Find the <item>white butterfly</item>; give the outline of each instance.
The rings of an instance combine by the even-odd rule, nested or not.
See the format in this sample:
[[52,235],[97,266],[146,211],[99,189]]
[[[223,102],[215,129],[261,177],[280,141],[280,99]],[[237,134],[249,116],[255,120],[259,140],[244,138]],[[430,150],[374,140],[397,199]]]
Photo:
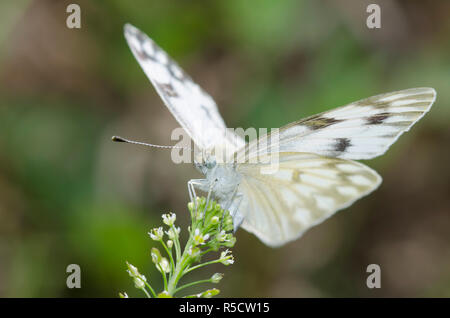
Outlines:
[[[147,36],[136,28],[127,24],[124,29],[126,39],[135,57],[154,86],[168,108],[200,149],[211,154],[203,161],[195,162],[196,167],[205,175],[206,179],[193,179],[188,182],[191,198],[195,193],[195,188],[212,193],[221,204],[233,211],[235,224],[254,234],[269,246],[279,246],[298,238],[308,229],[376,189],[381,182],[381,178],[373,169],[352,160],[369,159],[382,155],[394,142],[429,110],[435,99],[436,93],[433,88],[414,88],[370,97],[333,110],[309,117],[280,128],[277,146],[257,147],[258,139],[246,144],[242,138],[232,134],[224,135],[225,124],[213,99],[205,92],[159,47]],[[226,163],[219,163],[210,150],[218,146],[222,146],[232,150],[237,158],[266,158],[276,151],[279,158],[278,170],[271,174],[263,174],[261,169],[267,164],[261,163],[253,164],[251,160]]]

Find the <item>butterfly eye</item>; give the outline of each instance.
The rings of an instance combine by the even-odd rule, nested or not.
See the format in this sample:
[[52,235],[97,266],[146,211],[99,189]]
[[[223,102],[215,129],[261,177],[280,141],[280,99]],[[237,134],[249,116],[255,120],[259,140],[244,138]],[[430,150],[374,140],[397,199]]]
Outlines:
[[215,167],[216,165],[216,161],[215,159],[207,158],[204,163],[207,169],[211,169]]

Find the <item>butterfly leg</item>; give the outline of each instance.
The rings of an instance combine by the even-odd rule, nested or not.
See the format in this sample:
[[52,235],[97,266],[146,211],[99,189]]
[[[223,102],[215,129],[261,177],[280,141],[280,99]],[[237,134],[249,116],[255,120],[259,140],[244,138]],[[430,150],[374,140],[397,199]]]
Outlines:
[[205,208],[203,212],[203,214],[204,216],[209,205],[212,192],[214,187],[217,182],[217,180],[214,180],[209,187],[209,188],[206,201]]
[[187,183],[188,190],[190,201],[190,202],[194,202],[195,205],[197,203],[193,200],[196,198],[196,194],[195,189],[193,185],[193,181],[195,180],[189,180]]
[[207,203],[205,209],[208,206],[209,200],[210,195],[212,191],[212,187],[209,186],[209,181],[206,179],[192,179],[188,181],[188,190],[190,199],[194,204],[194,208],[196,212],[198,207],[197,204],[197,199],[196,188],[197,188],[202,191],[204,191],[209,188]]
[[190,201],[194,203],[195,209],[196,212],[197,210],[197,196],[195,186],[199,186],[203,184],[205,179],[192,179],[187,182],[189,197],[190,197]]

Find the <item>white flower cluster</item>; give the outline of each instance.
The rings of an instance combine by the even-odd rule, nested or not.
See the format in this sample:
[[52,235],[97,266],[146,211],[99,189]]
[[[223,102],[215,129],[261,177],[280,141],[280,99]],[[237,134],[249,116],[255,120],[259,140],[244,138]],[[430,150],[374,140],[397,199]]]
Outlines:
[[[210,252],[218,252],[222,247],[229,248],[234,246],[236,239],[233,235],[233,221],[229,211],[225,211],[218,203],[201,198],[197,198],[196,203],[189,202],[188,207],[191,213],[192,223],[188,228],[189,238],[183,251],[180,242],[180,236],[181,228],[176,226],[176,214],[171,212],[162,215],[163,226],[153,228],[148,233],[151,239],[160,243],[164,247],[162,251],[155,247],[151,248],[150,255],[153,263],[162,276],[164,285],[163,291],[157,294],[144,275],[140,274],[137,268],[127,262],[128,272],[133,279],[136,288],[140,289],[149,297],[165,298],[170,297],[187,287],[206,282],[218,284],[222,279],[224,274],[216,273],[207,279],[178,286],[179,280],[187,273],[207,265],[219,263],[230,265],[234,263],[234,257],[228,249],[221,252],[220,257],[202,263],[203,256]],[[198,294],[189,295],[185,297],[212,297],[218,294],[220,290],[213,288]],[[119,293],[120,297],[125,298],[129,296],[125,293]]]

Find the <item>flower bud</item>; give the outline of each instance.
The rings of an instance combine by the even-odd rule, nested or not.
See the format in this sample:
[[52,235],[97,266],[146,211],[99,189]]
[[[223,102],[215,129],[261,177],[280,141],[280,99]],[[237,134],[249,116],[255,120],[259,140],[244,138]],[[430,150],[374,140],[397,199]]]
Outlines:
[[232,231],[234,229],[233,224],[233,220],[231,216],[228,211],[225,214],[223,224],[223,229],[227,232]]
[[146,279],[144,275],[140,275],[139,277],[135,277],[134,280],[135,287],[138,289],[143,289],[145,287],[145,283]]
[[212,220],[210,221],[212,225],[216,225],[220,222],[220,218],[218,216],[214,216],[210,219]]
[[206,298],[210,298],[214,296],[215,296],[221,292],[217,289],[215,288],[204,291],[196,296]]
[[159,261],[159,266],[162,271],[166,273],[169,273],[170,271],[170,264],[168,260],[166,259],[168,258],[162,257],[160,263]]
[[221,273],[215,273],[211,278],[211,282],[214,283],[219,283],[223,277],[224,275]]
[[160,252],[157,248],[153,247],[151,250],[151,255],[153,263],[158,264],[161,260],[162,256],[161,258],[161,254]]
[[229,247],[230,247],[230,248],[234,246],[236,242],[236,238],[231,234],[227,234],[225,241],[223,244],[224,246]]
[[137,268],[131,264],[127,262],[126,262],[128,270],[127,271],[131,277],[136,277],[140,275],[140,273],[139,273]]

